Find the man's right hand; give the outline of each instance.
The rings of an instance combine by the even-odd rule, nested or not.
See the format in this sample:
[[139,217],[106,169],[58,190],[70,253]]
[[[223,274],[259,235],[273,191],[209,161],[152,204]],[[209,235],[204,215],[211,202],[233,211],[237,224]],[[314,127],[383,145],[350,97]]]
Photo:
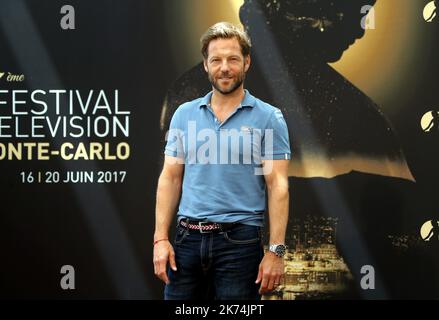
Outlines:
[[155,275],[167,284],[169,284],[169,279],[167,275],[167,271],[166,269],[168,261],[169,261],[171,267],[174,271],[178,271],[177,270],[175,259],[175,253],[173,248],[171,244],[168,240],[164,240],[156,243],[154,247],[154,251],[153,258]]

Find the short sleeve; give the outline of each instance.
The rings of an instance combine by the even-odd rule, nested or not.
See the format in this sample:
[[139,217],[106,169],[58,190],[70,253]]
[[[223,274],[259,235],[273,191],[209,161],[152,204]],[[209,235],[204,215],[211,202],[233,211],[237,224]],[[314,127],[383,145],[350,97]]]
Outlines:
[[179,110],[177,109],[172,117],[168,133],[166,135],[166,144],[164,154],[173,157],[184,158],[184,129],[181,125]]
[[261,151],[263,160],[278,160],[283,159],[287,160],[291,159],[291,154],[288,128],[285,120],[281,111],[277,109],[272,113],[269,121],[265,130],[263,139],[262,140]]

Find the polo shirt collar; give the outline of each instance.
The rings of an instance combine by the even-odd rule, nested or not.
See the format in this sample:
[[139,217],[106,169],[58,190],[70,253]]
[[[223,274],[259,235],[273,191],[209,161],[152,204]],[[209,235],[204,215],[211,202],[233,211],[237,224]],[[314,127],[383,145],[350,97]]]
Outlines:
[[[245,94],[243,99],[241,102],[241,103],[238,108],[245,107],[254,107],[256,100],[254,96],[250,94],[250,92],[246,89],[244,89]],[[213,91],[211,91],[203,97],[200,102],[199,104],[199,108],[208,106],[210,103],[211,97],[213,93]]]

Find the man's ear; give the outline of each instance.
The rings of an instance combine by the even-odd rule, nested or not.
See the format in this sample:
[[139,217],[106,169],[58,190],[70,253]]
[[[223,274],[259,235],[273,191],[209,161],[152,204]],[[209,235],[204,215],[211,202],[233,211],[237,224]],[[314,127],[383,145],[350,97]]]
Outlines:
[[207,73],[208,72],[207,61],[206,57],[205,59],[204,57],[203,62],[204,69]]
[[250,66],[251,62],[251,60],[250,55],[246,55],[248,56],[245,56],[244,61],[244,71],[247,72]]

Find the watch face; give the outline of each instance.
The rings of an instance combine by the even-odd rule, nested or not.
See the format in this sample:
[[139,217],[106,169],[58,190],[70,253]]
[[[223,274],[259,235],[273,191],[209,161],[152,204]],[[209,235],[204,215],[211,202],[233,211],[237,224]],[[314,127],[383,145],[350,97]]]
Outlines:
[[286,249],[285,245],[278,245],[277,247],[276,245],[275,254],[278,256],[283,256],[285,254],[286,250]]

